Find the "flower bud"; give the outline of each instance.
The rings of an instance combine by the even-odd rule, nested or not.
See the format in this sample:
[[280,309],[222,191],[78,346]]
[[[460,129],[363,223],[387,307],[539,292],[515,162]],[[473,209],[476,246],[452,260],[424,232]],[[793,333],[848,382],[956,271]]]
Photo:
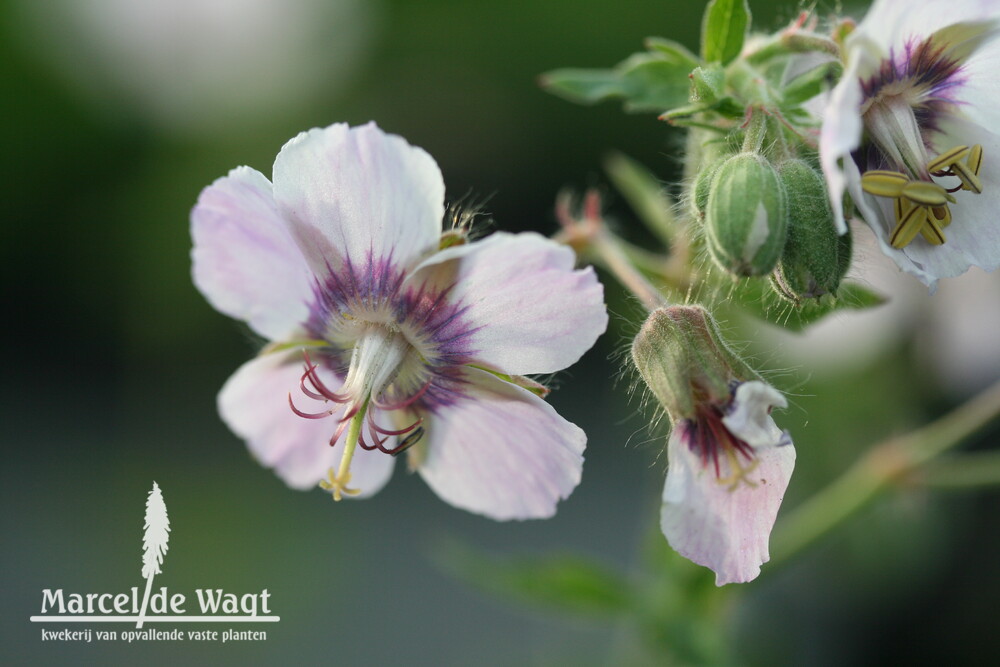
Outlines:
[[758,377],[725,343],[712,316],[701,305],[662,307],[651,313],[632,343],[632,359],[643,380],[673,420],[693,418],[698,404],[706,402],[724,403],[729,401],[732,381]]
[[720,166],[713,180],[706,208],[705,221],[707,246],[712,257],[722,268],[738,276],[756,276],[769,274],[778,262],[785,245],[788,223],[786,194],[775,170],[763,156],[753,152],[743,152],[728,159]]
[[846,246],[837,233],[823,177],[807,163],[801,160],[789,160],[779,165],[778,174],[787,195],[789,227],[784,251],[772,277],[772,284],[778,294],[796,303],[806,298],[817,298],[826,294],[836,294],[840,281],[850,264],[850,238],[846,238]]

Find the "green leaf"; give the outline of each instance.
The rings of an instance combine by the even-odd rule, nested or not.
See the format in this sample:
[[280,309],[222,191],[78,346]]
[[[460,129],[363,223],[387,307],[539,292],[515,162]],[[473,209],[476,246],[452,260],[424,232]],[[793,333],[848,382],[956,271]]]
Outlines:
[[609,69],[576,69],[569,68],[554,70],[542,75],[540,81],[541,85],[546,91],[573,102],[581,104],[593,104],[612,97],[620,97],[624,95],[624,89],[621,75],[617,70]]
[[687,64],[689,70],[693,69],[699,65],[699,58],[686,47],[678,42],[669,39],[658,37],[647,37],[644,43],[647,49],[658,53],[669,59],[679,63],[683,62]]
[[702,57],[708,63],[717,62],[727,64],[739,55],[750,24],[750,11],[746,0],[712,0],[706,8],[702,26]]
[[838,300],[843,303],[842,307],[850,309],[861,310],[881,305],[889,301],[886,297],[855,283],[843,283],[838,290]]
[[886,298],[857,284],[842,282],[836,298],[830,294],[817,299],[806,299],[799,305],[795,305],[775,294],[765,278],[741,279],[727,289],[720,287],[713,301],[733,315],[739,312],[748,313],[760,319],[792,331],[801,331],[832,313],[845,310],[862,310],[886,303]]
[[678,52],[657,52],[634,54],[613,69],[558,69],[542,75],[540,82],[543,88],[550,92],[570,101],[583,104],[592,104],[614,97],[624,98],[626,112],[659,112],[687,103],[690,95],[690,72],[697,64],[689,54]]
[[594,616],[611,616],[626,612],[633,607],[632,589],[628,581],[602,564],[573,555],[551,555],[500,559],[454,542],[442,553],[445,566],[461,579],[499,596],[575,614]]
[[621,72],[625,99],[625,110],[631,112],[659,112],[688,103],[691,83],[689,76],[692,68],[687,60],[673,60],[656,53],[636,53],[616,68]]
[[826,90],[836,83],[842,71],[842,65],[837,61],[829,61],[811,69],[799,75],[786,84],[782,92],[783,104],[787,106],[798,106]]

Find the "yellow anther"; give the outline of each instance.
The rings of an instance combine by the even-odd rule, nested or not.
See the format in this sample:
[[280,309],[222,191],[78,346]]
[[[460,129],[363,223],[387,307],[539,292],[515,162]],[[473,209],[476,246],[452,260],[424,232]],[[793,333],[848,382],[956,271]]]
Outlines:
[[350,472],[346,472],[339,476],[335,473],[333,468],[329,468],[328,478],[319,482],[319,486],[325,490],[332,492],[333,499],[336,501],[342,500],[342,495],[347,495],[351,496],[360,494],[360,489],[347,488],[351,478]]
[[933,173],[947,168],[965,159],[970,153],[970,147],[964,146],[957,146],[939,155],[926,164],[928,171]]
[[972,168],[964,163],[956,163],[951,166],[951,173],[959,178],[962,183],[962,189],[978,194],[982,193],[982,183]]
[[932,245],[940,245],[944,244],[946,240],[943,232],[937,221],[933,215],[928,215],[925,223],[920,231],[925,240]]
[[901,195],[911,201],[922,206],[940,206],[944,205],[949,201],[955,202],[954,197],[949,194],[943,187],[935,183],[927,181],[912,181],[903,186]]
[[977,144],[972,146],[966,163],[973,173],[978,176],[981,168],[983,156],[983,149],[981,145]]
[[904,247],[910,243],[922,229],[927,221],[928,217],[928,208],[921,206],[912,206],[902,217],[897,220],[897,224],[890,237],[890,242],[891,246],[898,249]]
[[929,214],[937,224],[942,229],[950,225],[952,219],[949,206],[932,207]]
[[861,183],[863,189],[867,192],[873,195],[893,198],[901,196],[903,189],[910,181],[908,177],[902,173],[882,170],[873,170],[867,172],[862,176]]
[[[863,190],[872,195],[892,198],[896,223],[890,235],[890,245],[898,249],[906,246],[920,234],[930,245],[943,245],[946,241],[943,229],[952,223],[952,216],[948,203],[958,203],[950,191],[930,180],[912,180],[903,173],[886,170],[871,170],[862,175],[861,183]],[[982,166],[983,150],[982,145],[956,146],[927,162],[927,170],[934,176],[956,176],[961,182],[961,189],[977,194],[982,193],[983,185],[978,175]]]

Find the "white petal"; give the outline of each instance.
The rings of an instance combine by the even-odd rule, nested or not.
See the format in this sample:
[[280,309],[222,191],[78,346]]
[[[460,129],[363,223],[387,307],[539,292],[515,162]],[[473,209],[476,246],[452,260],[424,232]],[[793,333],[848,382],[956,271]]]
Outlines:
[[437,164],[425,151],[410,145],[401,137],[384,133],[373,123],[354,128],[341,124],[305,132],[288,142],[279,153],[274,164],[274,193],[280,209],[291,225],[292,232],[317,275],[324,275],[329,267],[337,269],[347,260],[359,266],[368,261],[392,260],[395,265],[407,266],[435,248],[439,242],[444,206],[444,184]]
[[683,427],[678,425],[671,434],[668,446],[669,467],[663,493],[661,512],[661,528],[670,545],[683,556],[715,571],[717,585],[751,581],[759,575],[761,564],[769,560],[768,539],[794,466],[795,452],[792,445],[760,449],[756,453],[758,463],[746,476],[754,486],[741,482],[736,488],[720,483],[711,465],[704,467],[699,457],[684,443],[680,433]]
[[876,0],[846,42],[846,47],[849,52],[856,47],[853,40],[870,39],[886,52],[891,48],[899,49],[911,40],[921,40],[932,35],[942,28],[956,24],[994,19],[1000,9],[1000,4],[994,0],[949,0],[945,3],[938,0],[909,1],[901,0]]
[[980,179],[983,183],[983,192],[978,195],[963,191],[956,192],[957,203],[950,205],[953,221],[944,231],[947,241],[941,246],[932,246],[919,236],[905,248],[897,249],[892,247],[888,240],[895,223],[893,205],[889,199],[873,197],[860,189],[860,175],[855,167],[849,180],[853,197],[865,220],[874,231],[883,252],[895,261],[902,270],[915,276],[934,290],[938,279],[952,277],[962,274],[971,266],[978,266],[989,272],[1000,266],[1000,224],[997,220],[997,212],[1000,208],[1000,137],[980,126],[957,117],[950,117],[941,121],[942,132],[936,135],[934,149],[939,152],[957,145],[981,144],[984,148]]
[[270,340],[287,339],[308,317],[308,304],[312,299],[312,273],[278,212],[272,193],[271,183],[260,173],[247,167],[239,167],[203,190],[191,216],[193,278],[197,287],[218,311],[247,322],[253,330]]
[[548,373],[564,369],[578,360],[605,330],[608,319],[603,300],[603,288],[591,267],[573,271],[575,256],[571,250],[534,233],[494,233],[485,239],[439,252],[423,262],[407,282],[412,286],[432,282],[440,287],[451,286],[449,300],[466,308],[463,315],[474,329],[469,341],[475,360],[510,374]]
[[[219,392],[218,403],[220,415],[233,432],[245,440],[251,453],[265,467],[273,468],[278,476],[292,488],[307,489],[315,487],[331,467],[338,467],[344,448],[343,435],[334,448],[328,444],[337,427],[336,418],[308,419],[294,415],[287,400],[290,392],[298,410],[309,413],[318,412],[329,406],[303,396],[298,389],[303,369],[302,359],[296,354],[270,354],[258,357],[242,365]],[[383,487],[392,475],[393,458],[379,452],[368,452],[358,447],[351,465],[351,487],[361,489],[360,498],[372,495]],[[339,386],[336,377],[321,367],[322,380],[331,388]]]
[[732,403],[722,420],[727,429],[734,435],[755,448],[766,448],[785,444],[787,440],[782,431],[778,429],[770,415],[771,408],[775,407],[784,408],[788,406],[784,396],[768,384],[758,381],[750,381],[740,384],[736,389]]
[[586,437],[582,430],[559,416],[551,406],[527,390],[503,381],[484,371],[468,368],[465,373],[464,397],[454,404],[440,409],[425,422],[428,438],[426,458],[418,469],[423,478],[442,499],[453,505],[497,520],[547,518],[555,513],[558,501],[567,497],[580,481]]
[[820,141],[820,153],[821,165],[829,187],[832,208],[838,232],[842,234],[848,232],[843,210],[843,197],[847,184],[844,171],[853,162],[851,154],[860,145],[863,127],[862,119],[859,111],[862,100],[862,90],[859,82],[864,72],[871,71],[876,65],[868,58],[856,57],[849,64],[842,78],[831,94],[829,102],[824,113]]

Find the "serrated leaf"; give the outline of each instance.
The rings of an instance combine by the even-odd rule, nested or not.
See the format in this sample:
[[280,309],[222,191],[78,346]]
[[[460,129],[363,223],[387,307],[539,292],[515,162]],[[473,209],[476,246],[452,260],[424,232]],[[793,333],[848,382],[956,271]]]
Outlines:
[[687,103],[690,96],[690,64],[687,60],[675,61],[654,53],[640,53],[632,56],[617,67],[622,74],[626,112],[660,112]]
[[612,97],[620,97],[624,95],[622,76],[616,69],[579,69],[567,68],[552,71],[542,75],[540,82],[543,88],[547,91],[572,102],[583,104],[593,104]]
[[632,590],[628,581],[602,564],[573,555],[551,555],[502,559],[479,552],[461,544],[453,544],[443,554],[444,565],[462,579],[492,593],[522,602],[527,602],[570,613],[593,616],[611,616],[628,611],[633,605]]
[[648,50],[660,54],[668,59],[678,63],[683,63],[687,66],[689,71],[697,67],[700,63],[699,58],[685,46],[673,40],[659,37],[647,37],[644,43]]
[[559,69],[543,74],[539,82],[547,91],[574,102],[584,104],[593,104],[609,98],[624,98],[626,112],[658,112],[687,103],[690,93],[690,83],[689,74],[695,65],[689,58],[669,56],[656,52],[634,54],[613,69]]
[[718,62],[726,65],[740,54],[745,37],[750,25],[750,11],[746,0],[712,0],[707,6],[702,25],[702,57],[707,63]]

